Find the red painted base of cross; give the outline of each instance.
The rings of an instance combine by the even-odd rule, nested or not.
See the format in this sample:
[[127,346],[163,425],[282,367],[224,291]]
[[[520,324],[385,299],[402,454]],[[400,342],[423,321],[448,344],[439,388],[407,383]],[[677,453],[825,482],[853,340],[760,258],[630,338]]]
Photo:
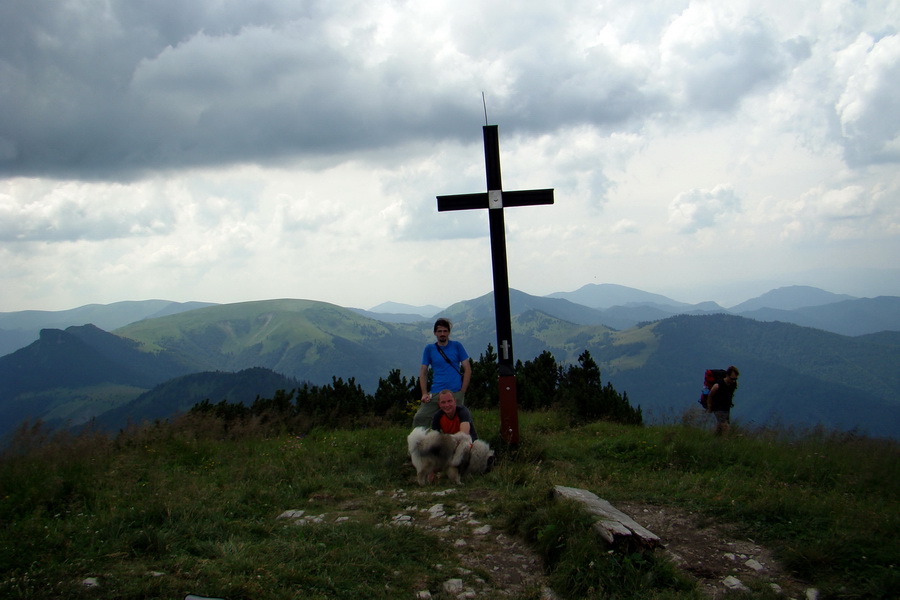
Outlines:
[[517,406],[517,394],[516,379],[514,375],[499,377],[499,394],[501,437],[506,443],[514,445],[519,443],[519,430]]

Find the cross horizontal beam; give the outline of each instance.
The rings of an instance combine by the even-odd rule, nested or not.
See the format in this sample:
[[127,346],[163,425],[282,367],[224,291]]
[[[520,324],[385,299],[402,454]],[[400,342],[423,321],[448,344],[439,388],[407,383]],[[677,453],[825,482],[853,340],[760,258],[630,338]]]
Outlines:
[[491,206],[488,192],[465,194],[437,196],[438,212],[463,210],[514,207],[537,205],[549,205],[554,204],[554,189],[539,189],[537,190],[501,191],[502,199],[499,206]]

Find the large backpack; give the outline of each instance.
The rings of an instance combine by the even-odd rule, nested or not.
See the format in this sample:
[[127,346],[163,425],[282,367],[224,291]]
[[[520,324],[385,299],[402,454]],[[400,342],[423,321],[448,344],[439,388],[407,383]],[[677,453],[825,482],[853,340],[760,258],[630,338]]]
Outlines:
[[703,386],[700,397],[698,401],[704,408],[707,408],[707,402],[710,389],[719,381],[723,380],[727,374],[727,370],[723,369],[707,369],[705,372]]

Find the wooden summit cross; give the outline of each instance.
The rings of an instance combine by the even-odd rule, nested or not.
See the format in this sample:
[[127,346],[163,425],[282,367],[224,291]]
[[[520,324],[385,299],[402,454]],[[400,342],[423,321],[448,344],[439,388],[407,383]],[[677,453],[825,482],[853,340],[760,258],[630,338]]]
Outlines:
[[505,235],[504,207],[554,204],[554,189],[548,189],[502,192],[498,131],[497,125],[485,125],[483,129],[487,192],[437,197],[438,212],[488,208],[491,246],[498,356],[500,414],[502,439],[509,444],[519,444],[519,435],[511,324],[511,316]]

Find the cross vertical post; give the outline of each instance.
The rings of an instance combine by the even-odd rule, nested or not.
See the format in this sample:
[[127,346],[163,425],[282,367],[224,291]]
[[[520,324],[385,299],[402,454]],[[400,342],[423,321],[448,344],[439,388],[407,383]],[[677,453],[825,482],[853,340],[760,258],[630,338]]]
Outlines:
[[501,438],[509,444],[519,444],[519,434],[515,374],[512,339],[507,256],[505,238],[504,206],[518,206],[554,204],[553,189],[504,192],[502,186],[500,163],[498,129],[497,125],[485,125],[483,129],[487,193],[468,194],[437,197],[439,212],[445,211],[487,208],[489,215],[489,227],[491,247],[498,357],[498,378],[500,406]]

